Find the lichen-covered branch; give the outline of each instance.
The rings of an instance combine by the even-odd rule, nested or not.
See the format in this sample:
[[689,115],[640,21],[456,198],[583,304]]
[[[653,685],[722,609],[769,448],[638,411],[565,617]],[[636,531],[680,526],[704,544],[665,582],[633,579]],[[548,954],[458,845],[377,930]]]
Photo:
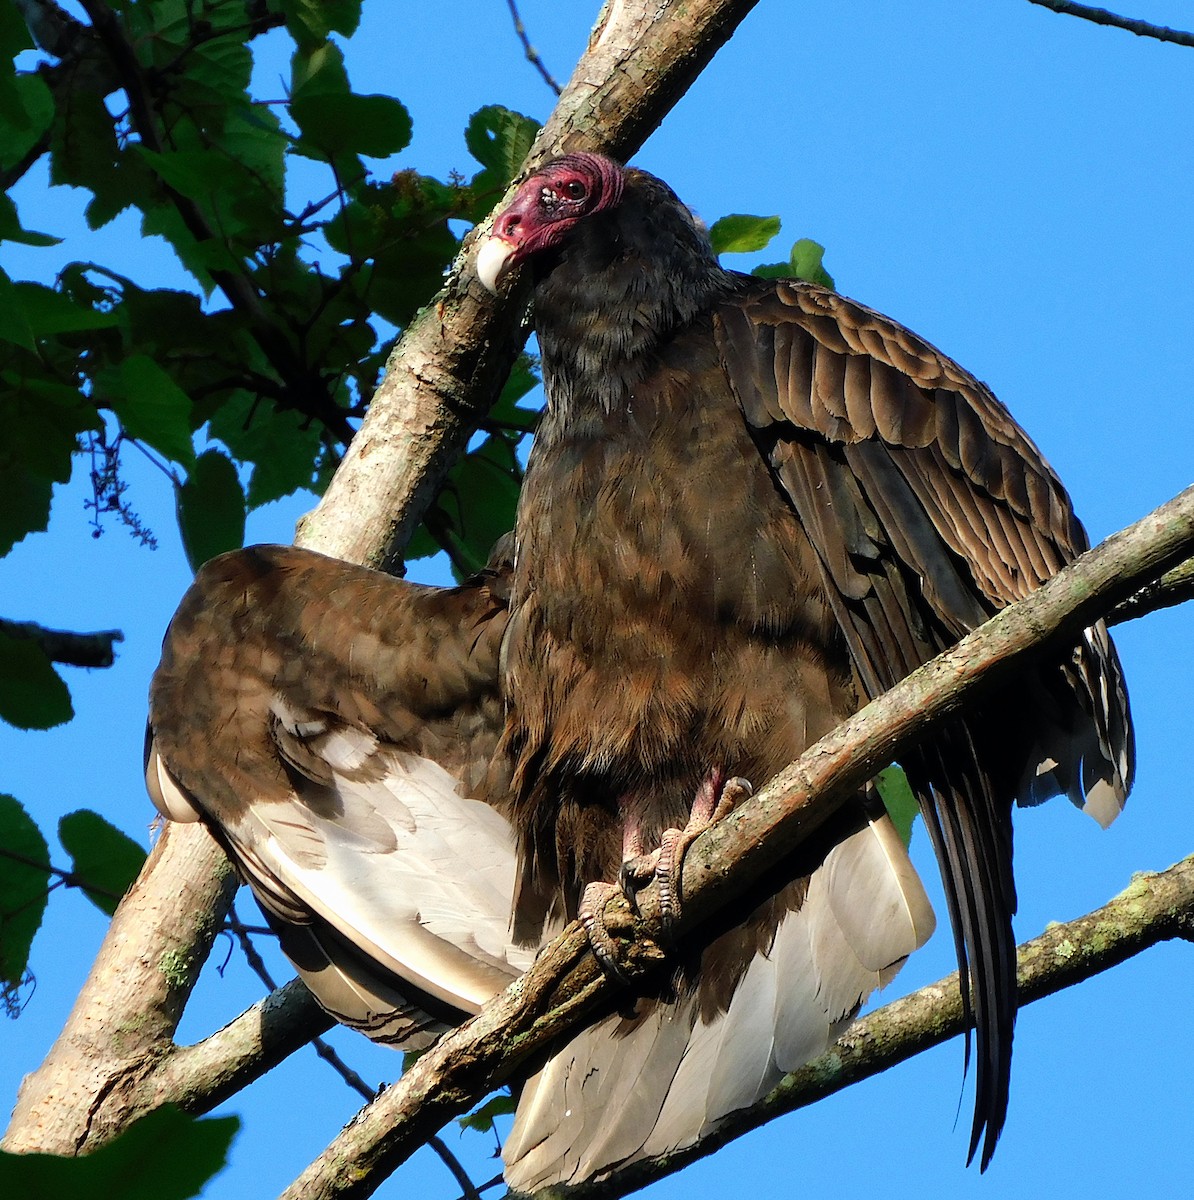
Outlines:
[[[824,737],[756,795],[699,837],[684,860],[680,937],[697,936],[709,917],[773,868],[849,796],[940,719],[1023,667],[1028,657],[1075,636],[1081,628],[1194,552],[1194,487],[1081,557],[1023,601],[1005,610]],[[449,1034],[414,1064],[401,1081],[368,1106],[284,1194],[285,1200],[358,1200],[371,1194],[390,1171],[443,1124],[516,1073],[518,1066],[562,1034],[581,1026],[616,995],[616,987],[597,967],[578,922],[545,950],[528,973],[461,1028]],[[617,895],[604,909],[609,930],[627,935],[624,973],[634,980],[659,968],[665,960],[651,941],[650,914],[659,909],[655,883],[636,898],[647,921],[635,918],[624,898]]]
[[9,1151],[72,1154],[107,1139],[127,1123],[128,1098],[141,1091],[145,1078],[170,1046],[179,1019],[235,888],[229,863],[205,829],[197,826],[167,826],[138,878],[116,912],[104,942],[64,1028],[40,1069],[25,1078],[3,1146]]

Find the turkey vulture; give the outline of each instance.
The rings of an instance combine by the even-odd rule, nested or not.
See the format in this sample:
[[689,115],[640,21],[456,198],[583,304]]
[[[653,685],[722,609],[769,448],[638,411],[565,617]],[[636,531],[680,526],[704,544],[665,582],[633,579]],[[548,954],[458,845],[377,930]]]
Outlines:
[[[1061,483],[1028,437],[982,383],[897,323],[814,284],[746,277],[720,268],[701,225],[661,180],[588,153],[553,160],[523,183],[478,254],[478,273],[491,289],[521,263],[533,274],[533,311],[548,404],[534,443],[521,500],[504,672],[511,713],[502,748],[514,766],[512,805],[521,845],[516,914],[575,910],[587,881],[612,878],[625,848],[649,848],[669,826],[684,826],[694,796],[734,774],[762,783],[842,718],[1053,574],[1089,545]],[[903,760],[943,874],[966,1007],[976,1030],[976,1106],[969,1149],[986,1167],[1005,1119],[1016,999],[1011,807],[1063,793],[1105,825],[1121,810],[1133,775],[1133,742],[1123,674],[1103,624],[966,715],[952,720]],[[733,1072],[735,1107],[766,1091],[786,1033],[761,1006],[751,974],[766,955],[787,989],[799,983],[780,962],[784,920],[817,886],[795,883],[706,953],[687,1003],[700,1013],[672,1092],[709,1073],[704,1022],[713,1011],[743,1013]],[[525,1098],[506,1157],[539,1156],[548,1164],[540,1183],[559,1173],[570,1152]],[[544,1073],[547,1105],[600,1063],[561,1055]],[[657,1107],[643,1101],[632,1116],[648,1129]],[[760,1070],[758,1043],[772,1039],[775,1058]],[[668,1126],[673,1096],[657,1121]]]
[[[699,225],[660,180],[594,155],[568,155],[528,177],[482,247],[477,269],[490,288],[520,262],[530,269],[548,405],[528,464],[513,553],[458,589],[424,588],[294,548],[260,547],[221,557],[204,567],[172,623],[151,692],[146,780],[167,816],[205,820],[231,853],[313,993],[332,1014],[379,1040],[418,1046],[524,970],[538,943],[583,910],[585,893],[715,810],[736,775],[760,784],[863,703],[1061,567],[1087,544],[1063,489],[1032,443],[981,384],[901,326],[817,286],[745,277],[721,270]],[[518,1191],[599,1176],[633,1160],[690,1144],[828,1046],[862,1003],[932,931],[933,915],[901,842],[870,789],[843,808],[699,950],[679,945],[674,979],[559,1048],[523,1089],[505,1153],[507,1181]],[[1131,728],[1118,660],[1102,625],[904,759],[941,866],[977,1037],[977,1108],[970,1147],[988,1161],[1004,1117],[1015,997],[1010,805],[1064,792],[1106,824],[1122,805],[1132,774]]]

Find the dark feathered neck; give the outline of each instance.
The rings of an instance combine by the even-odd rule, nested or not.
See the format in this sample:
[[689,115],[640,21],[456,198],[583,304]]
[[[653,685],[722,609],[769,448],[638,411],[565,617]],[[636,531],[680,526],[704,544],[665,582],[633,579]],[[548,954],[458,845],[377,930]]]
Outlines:
[[551,413],[564,421],[581,414],[576,410],[609,411],[626,401],[634,386],[650,366],[657,347],[732,290],[734,277],[719,266],[706,236],[669,188],[654,177],[630,170],[620,204],[581,221],[559,246],[539,256],[534,302],[534,313]]

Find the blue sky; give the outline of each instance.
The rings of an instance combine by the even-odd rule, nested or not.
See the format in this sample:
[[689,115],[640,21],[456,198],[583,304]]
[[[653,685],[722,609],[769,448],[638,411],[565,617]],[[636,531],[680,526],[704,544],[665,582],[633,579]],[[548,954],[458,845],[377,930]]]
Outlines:
[[[782,246],[802,235],[821,241],[840,290],[906,323],[990,383],[1062,474],[1095,541],[1139,516],[1190,483],[1194,424],[1189,356],[1194,340],[1194,163],[1190,84],[1194,53],[1051,14],[1022,0],[808,4],[764,0],[635,160],[663,177],[708,220],[739,211],[783,216]],[[970,1093],[961,1097],[961,1046],[952,1043],[806,1112],[786,1118],[651,1191],[656,1197],[806,1189],[810,1194],[973,1197],[1181,1195],[1189,1189],[1192,1043],[1185,1012],[1194,981],[1191,947],[1172,944],[1020,1015],[1010,1121],[987,1176],[963,1169]],[[145,694],[166,622],[188,581],[165,479],[129,459],[130,499],[162,540],[151,554],[113,525],[95,541],[84,516],[85,480],[60,491],[50,532],[30,537],[0,564],[0,613],[66,628],[123,628],[127,637],[112,671],[70,674],[77,719],[49,734],[0,731],[0,790],[15,793],[47,828],[71,809],[92,806],[148,845],[151,809],[139,777]],[[1173,610],[1118,631],[1137,722],[1140,770],[1126,814],[1106,834],[1061,801],[1018,815],[1019,936],[1089,910],[1125,887],[1134,870],[1163,868],[1194,849],[1189,782],[1194,773],[1194,616]],[[410,165],[431,173],[472,170],[460,133],[471,112],[494,101],[543,119],[553,98],[521,56],[502,0],[387,6],[374,2],[347,59],[356,89],[396,94],[413,112],[414,145],[378,173]],[[275,1195],[356,1109],[355,1098],[307,1050],[226,1106],[246,1119],[228,1171],[207,1190],[214,1200]],[[32,962],[39,984],[20,1020],[0,1026],[0,1104],[9,1105],[21,1075],[37,1065],[62,1021],[103,933],[105,920],[80,896],[55,896]],[[75,256],[109,262],[146,284],[183,283],[179,268],[126,217],[104,231],[100,246],[68,240],[61,259],[5,245],[4,266],[13,276],[45,278]],[[583,48],[597,5],[590,0],[525,0],[522,13],[538,50],[562,80]],[[182,1030],[191,1039],[219,1026],[261,992],[235,954],[223,976],[208,968]],[[28,226],[63,235],[79,229],[83,200],[33,174],[17,194]],[[433,1155],[423,1151],[379,1193],[455,1197],[453,1183]],[[271,505],[250,521],[251,540],[288,541],[309,499]],[[946,973],[953,958],[941,932],[892,985],[891,995]],[[369,1081],[393,1077],[396,1056],[341,1033],[335,1044]],[[479,1180],[494,1174],[480,1139],[447,1132]],[[1189,4],[1149,0],[1149,20],[1189,26]],[[921,835],[913,845],[932,888],[937,876]],[[280,92],[281,65],[262,71],[262,93]]]

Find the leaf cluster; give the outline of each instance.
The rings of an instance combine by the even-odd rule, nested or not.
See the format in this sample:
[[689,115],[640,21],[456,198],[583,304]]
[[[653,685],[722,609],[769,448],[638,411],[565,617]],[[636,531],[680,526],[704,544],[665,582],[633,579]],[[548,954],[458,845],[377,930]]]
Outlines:
[[[360,0],[324,4],[243,0],[127,0],[109,7],[90,5],[91,25],[75,22],[50,52],[31,56],[32,40],[12,8],[0,20],[0,166],[7,192],[0,204],[0,239],[51,249],[58,238],[26,229],[10,192],[36,161],[47,159],[51,182],[85,191],[87,223],[96,231],[124,213],[138,217],[141,235],[163,239],[194,284],[190,289],[145,287],[120,262],[74,261],[56,267],[53,285],[0,275],[0,386],[11,399],[5,414],[9,435],[0,451],[0,553],[47,523],[53,485],[66,481],[82,444],[99,449],[107,472],[95,475],[95,512],[126,511],[118,483],[120,450],[134,443],[157,460],[176,490],[181,531],[192,565],[242,542],[245,512],[301,489],[321,492],[378,384],[389,342],[437,292],[468,228],[499,198],[538,129],[532,120],[500,108],[483,109],[469,123],[464,142],[481,166],[474,176],[444,182],[411,168],[377,169],[410,145],[412,118],[397,98],[354,92],[337,38],[352,34],[360,17]],[[509,494],[518,484],[516,448],[532,419],[510,401],[489,432],[499,443],[477,449],[484,467],[468,467],[419,550],[449,546],[463,563],[485,558],[474,539],[509,517]],[[274,55],[289,38],[288,77],[281,98],[262,97],[252,87],[258,54]]]

